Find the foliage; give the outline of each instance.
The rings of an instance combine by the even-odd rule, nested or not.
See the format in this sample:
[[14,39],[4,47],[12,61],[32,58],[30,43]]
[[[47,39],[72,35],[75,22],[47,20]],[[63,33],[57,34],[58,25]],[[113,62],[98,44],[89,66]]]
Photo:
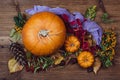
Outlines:
[[85,15],[85,17],[91,20],[94,20],[96,16],[96,6],[95,5],[90,7],[86,10]]
[[[27,52],[26,56],[27,54],[28,64],[27,65],[29,66],[26,66],[26,70],[29,71],[36,73],[37,72],[41,71],[46,70],[51,66],[52,66],[54,62],[52,58],[51,57],[43,56],[40,57],[32,55],[30,52]],[[31,68],[32,66],[32,70]]]
[[[61,32],[53,33],[49,37],[47,32],[47,35],[48,36],[44,35],[46,32],[45,30],[39,33],[41,41],[39,42],[38,41],[40,40],[31,39],[29,40],[33,40],[32,42],[28,44],[28,40],[29,41],[27,37],[31,38],[31,34],[30,36],[25,36],[24,39],[26,40],[27,44],[28,45],[32,45],[37,43],[42,43],[33,48],[32,50],[31,47],[32,46],[29,46],[30,49],[26,48],[24,52],[24,47],[21,47],[18,45],[13,46],[15,45],[10,46],[10,50],[14,55],[16,62],[18,61],[16,60],[21,60],[21,62],[24,62],[21,57],[23,56],[22,53],[26,53],[25,57],[23,58],[27,58],[25,66],[26,70],[27,71],[36,73],[37,72],[41,71],[45,71],[52,67],[59,66],[65,66],[65,65],[78,63],[81,67],[86,68],[90,71],[93,71],[96,75],[97,71],[101,68],[101,64],[104,67],[108,67],[112,65],[112,61],[115,54],[115,50],[114,49],[116,45],[116,33],[112,31],[106,31],[103,33],[102,40],[100,44],[101,45],[97,45],[93,39],[94,36],[88,31],[83,28],[83,22],[89,19],[92,20],[94,20],[96,16],[96,6],[92,6],[88,8],[85,13],[85,18],[89,18],[81,22],[80,19],[75,19],[73,22],[64,24],[66,29],[68,25],[70,29],[68,29],[67,33],[62,27],[64,27],[63,23],[58,19],[57,18],[56,23],[61,22],[59,27],[59,31],[57,28],[51,27],[50,26],[50,30],[56,30]],[[31,24],[28,23],[27,30],[25,29],[24,31],[24,25],[27,24],[26,19],[21,13],[19,9],[18,11],[18,15],[14,17],[15,25],[15,27],[11,30],[10,35],[12,41],[16,43],[16,42],[20,41],[21,37],[24,36],[23,33],[26,35],[26,33],[30,34],[37,33],[35,32],[40,30],[36,28],[30,25],[38,25],[36,22]],[[110,23],[114,21],[110,19],[109,20],[109,15],[106,13],[104,13],[101,18],[104,23]],[[52,46],[43,46],[48,42],[52,42],[49,44]],[[65,39],[66,33],[67,34],[73,35]],[[30,30],[29,29],[33,29],[34,32],[32,33],[26,32]],[[38,51],[34,51],[36,52],[42,52],[39,54],[40,53],[34,54],[36,53],[32,52],[34,49]],[[71,25],[76,26],[75,28],[70,28]],[[46,25],[47,23],[48,25],[50,24],[45,22],[47,21],[43,21],[46,23],[42,23]],[[37,18],[40,17],[35,15],[36,19]],[[59,34],[63,36],[60,37],[58,36]],[[13,68],[12,68],[13,70],[15,66],[13,65],[12,64]],[[59,46],[54,46],[57,44],[59,44]],[[54,14],[50,17],[53,18]],[[45,40],[42,39],[46,36]],[[61,46],[61,44],[64,44],[64,46]],[[34,18],[30,18],[33,20],[34,20]],[[54,40],[56,37],[56,41]],[[94,25],[95,24],[91,25],[94,26]],[[30,26],[32,27],[30,28],[29,25]],[[56,48],[55,49],[55,50],[52,49]],[[45,51],[48,50],[48,52]],[[21,67],[20,71],[22,69]],[[49,13],[44,13],[47,14]],[[49,15],[44,15],[47,16]],[[42,17],[41,20],[43,19]],[[65,22],[64,18],[63,19]],[[89,25],[88,23],[87,26]],[[49,30],[49,27],[47,27],[48,28]],[[21,34],[22,31],[22,36]],[[53,38],[51,37],[54,36]],[[38,42],[33,42],[36,41]]]
[[111,31],[105,31],[102,37],[102,41],[100,46],[101,48],[102,49],[98,50],[97,54],[99,55],[101,60],[104,67],[108,67],[112,65],[112,60],[115,54],[115,50],[114,49],[116,45],[116,36],[115,32],[114,32],[110,30]]
[[101,18],[103,23],[111,23],[115,21],[111,19],[109,19],[109,17],[108,13],[103,13],[102,17]]
[[21,32],[24,25],[26,21],[26,20],[20,12],[18,12],[18,16],[15,16],[14,19],[15,23],[15,27],[11,30],[10,35],[11,40],[14,42],[18,42],[21,38]]
[[23,17],[23,15],[19,12],[17,16],[14,17],[15,25],[22,28],[24,25],[26,21],[25,17]]
[[15,59],[16,58],[13,58],[8,61],[8,66],[10,73],[12,73],[20,71],[23,69],[23,66],[18,63]]

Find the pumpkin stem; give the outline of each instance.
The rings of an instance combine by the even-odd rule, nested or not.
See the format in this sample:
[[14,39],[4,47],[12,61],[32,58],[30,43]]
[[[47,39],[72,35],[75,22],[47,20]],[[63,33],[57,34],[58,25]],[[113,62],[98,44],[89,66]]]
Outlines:
[[41,30],[39,33],[39,37],[40,36],[46,37],[48,35],[49,31],[45,30]]

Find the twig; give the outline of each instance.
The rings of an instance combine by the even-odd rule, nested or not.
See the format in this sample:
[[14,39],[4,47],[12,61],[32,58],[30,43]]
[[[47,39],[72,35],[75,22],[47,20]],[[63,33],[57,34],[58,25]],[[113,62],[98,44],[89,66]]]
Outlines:
[[104,5],[103,0],[98,0],[98,4],[101,9],[102,9],[103,13],[107,13],[105,8]]
[[21,12],[20,6],[18,0],[12,0],[13,2],[13,4],[16,8],[16,10],[18,13]]

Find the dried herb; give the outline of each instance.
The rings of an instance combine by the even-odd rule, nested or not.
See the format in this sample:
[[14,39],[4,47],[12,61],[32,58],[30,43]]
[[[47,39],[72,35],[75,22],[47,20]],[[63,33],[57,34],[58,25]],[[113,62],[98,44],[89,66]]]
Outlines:
[[41,57],[42,60],[43,58],[43,64],[42,68],[45,69],[46,69],[54,63],[54,61],[49,57]]
[[106,67],[112,66],[112,60],[115,54],[115,50],[114,49],[116,45],[116,36],[115,32],[114,32],[111,30],[107,30],[103,33],[102,40],[100,46],[101,48],[98,50],[97,55],[99,55],[100,58],[102,62],[102,64],[105,68]]
[[107,31],[103,33],[102,40],[100,45],[101,49],[105,51],[106,50],[108,50],[115,47],[116,45],[116,41],[117,43],[116,38],[116,33],[111,30],[109,31]]
[[26,67],[26,71],[30,71],[35,73],[41,71],[47,70],[48,68],[54,64],[54,60],[49,56],[41,56],[43,57],[36,56],[32,54],[29,52],[27,52],[26,57],[27,55],[28,62],[26,66],[24,67]]

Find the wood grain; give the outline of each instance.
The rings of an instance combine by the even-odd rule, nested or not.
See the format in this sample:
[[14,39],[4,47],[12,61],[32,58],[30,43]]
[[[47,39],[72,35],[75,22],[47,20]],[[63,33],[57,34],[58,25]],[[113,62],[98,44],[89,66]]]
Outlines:
[[[112,17],[110,18],[115,20],[115,22],[110,24],[104,24],[102,23],[100,18],[102,14],[102,10],[98,8],[97,14],[96,21],[103,29],[108,29],[114,27],[117,34],[117,39],[116,54],[114,62],[115,65],[107,69],[101,69],[97,75],[95,75],[92,73],[87,73],[86,70],[82,69],[77,65],[69,65],[63,69],[59,68],[52,69],[46,72],[41,72],[37,74],[29,73],[24,70],[20,72],[12,74],[10,74],[8,70],[7,63],[8,61],[11,57],[10,53],[7,47],[8,47],[10,43],[9,38],[10,29],[13,27],[14,27],[14,23],[13,18],[17,14],[15,10],[15,6],[13,5],[12,0],[0,0],[0,80],[120,80],[120,70],[119,72],[120,66],[120,53],[119,55],[120,49],[120,0],[103,0],[107,11],[110,15]],[[77,11],[82,13],[83,14],[84,14],[86,9],[92,5],[97,5],[97,0],[17,0],[19,1],[22,12],[27,9],[30,8],[31,8],[35,5],[44,5],[52,7],[62,7],[68,9],[72,12]]]

